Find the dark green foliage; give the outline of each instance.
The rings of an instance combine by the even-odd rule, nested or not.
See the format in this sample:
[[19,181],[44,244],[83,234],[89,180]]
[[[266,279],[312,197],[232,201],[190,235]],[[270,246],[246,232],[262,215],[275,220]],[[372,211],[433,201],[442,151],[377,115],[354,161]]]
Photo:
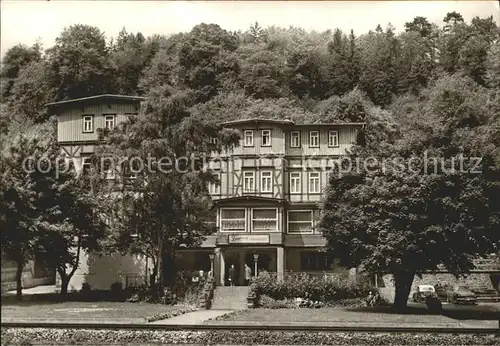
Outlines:
[[[333,176],[324,207],[322,227],[330,248],[344,266],[361,266],[369,272],[394,274],[396,286],[396,307],[405,306],[413,277],[427,271],[437,270],[442,266],[456,275],[467,272],[473,268],[472,259],[499,251],[500,204],[495,196],[500,195],[500,164],[497,146],[489,144],[498,142],[498,117],[493,104],[488,101],[488,92],[470,79],[447,75],[422,93],[422,100],[407,110],[394,128],[387,126],[391,121],[386,117],[385,125],[372,132],[372,118],[368,117],[365,132],[378,135],[367,141],[367,146],[355,150],[354,168],[347,173]],[[467,158],[482,157],[481,164],[472,172],[474,164],[471,160],[463,162],[460,172],[458,160],[452,161],[459,154]],[[379,166],[371,167],[356,164],[368,158],[377,159]],[[410,160],[415,160],[412,164],[413,171],[409,171]]]
[[308,295],[312,300],[325,302],[351,298],[363,297],[367,295],[369,287],[363,282],[362,278],[350,278],[346,275],[342,275],[326,278],[318,277],[320,278],[310,277],[304,273],[288,273],[283,281],[278,281],[275,276],[272,276],[266,273],[263,273],[253,280],[252,284],[255,284],[255,289],[258,296],[265,295],[276,300],[304,298]]

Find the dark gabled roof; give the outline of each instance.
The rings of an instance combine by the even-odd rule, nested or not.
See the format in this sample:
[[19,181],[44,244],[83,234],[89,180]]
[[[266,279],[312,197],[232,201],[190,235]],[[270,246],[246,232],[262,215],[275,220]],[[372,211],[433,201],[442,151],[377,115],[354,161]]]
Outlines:
[[267,197],[251,195],[242,195],[244,196],[239,196],[224,198],[212,200],[214,204],[218,204],[226,202],[243,201],[260,201],[265,202],[282,203],[286,203],[287,201],[286,199]]
[[80,98],[67,100],[64,101],[54,102],[46,104],[47,107],[65,105],[73,103],[84,103],[88,101],[99,100],[121,100],[138,101],[142,101],[146,98],[138,96],[121,95],[111,94],[101,94],[103,95],[98,95]]
[[235,125],[253,123],[272,123],[277,124],[292,125],[295,123],[291,120],[287,119],[275,119],[255,118],[252,118],[248,119],[241,119],[239,120],[227,121],[220,124],[224,126],[229,125]]
[[284,125],[305,126],[361,126],[366,124],[363,122],[343,122],[321,123],[300,123],[296,124],[294,121],[287,119],[276,119],[254,118],[249,119],[244,119],[238,120],[228,121],[221,123],[222,126],[239,125],[243,124],[258,123],[268,123]]
[[294,124],[297,126],[343,126],[359,126],[366,125],[366,123],[364,122],[332,122],[330,123],[308,123]]

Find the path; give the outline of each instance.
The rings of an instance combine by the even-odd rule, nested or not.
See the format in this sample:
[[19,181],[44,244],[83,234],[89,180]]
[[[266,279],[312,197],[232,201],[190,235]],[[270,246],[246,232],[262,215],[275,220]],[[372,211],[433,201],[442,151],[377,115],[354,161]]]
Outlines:
[[170,325],[185,324],[194,325],[201,324],[204,322],[228,314],[235,312],[232,310],[199,310],[170,318],[149,323],[151,324]]

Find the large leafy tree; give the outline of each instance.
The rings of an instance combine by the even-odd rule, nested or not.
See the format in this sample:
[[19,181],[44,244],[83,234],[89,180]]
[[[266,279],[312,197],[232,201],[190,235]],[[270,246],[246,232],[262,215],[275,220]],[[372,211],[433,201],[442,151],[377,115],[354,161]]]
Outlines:
[[[0,206],[1,245],[2,257],[16,262],[17,266],[16,276],[17,298],[22,299],[22,284],[21,280],[23,269],[28,260],[33,258],[38,248],[39,233],[35,225],[37,214],[36,200],[40,187],[40,179],[35,172],[29,172],[26,160],[31,157],[35,160],[40,159],[47,151],[50,146],[49,141],[43,136],[47,134],[46,129],[38,127],[30,131],[19,134],[10,134],[9,138],[4,140],[0,168],[1,177],[0,186],[1,191]],[[48,164],[44,163],[39,167],[44,170]]]
[[55,46],[47,50],[48,60],[55,79],[51,82],[56,89],[56,99],[61,100],[95,95],[100,94],[113,92],[116,88],[114,80],[115,66],[110,58],[109,49],[103,33],[96,27],[81,24],[77,24],[64,29],[59,37],[57,37]]
[[11,88],[23,67],[33,62],[41,60],[42,55],[41,46],[37,43],[31,47],[21,44],[19,44],[7,50],[2,60],[2,65],[0,74],[2,94],[2,99],[7,99],[10,95]]
[[2,152],[1,189],[1,217],[2,254],[17,263],[17,297],[21,298],[21,275],[25,263],[34,257],[37,252],[44,252],[48,261],[60,274],[62,281],[61,293],[66,294],[69,281],[78,267],[80,251],[97,249],[99,241],[104,237],[105,228],[100,215],[98,205],[95,198],[91,196],[86,183],[76,178],[71,170],[59,156],[59,149],[57,145],[53,122],[18,131],[11,131]]
[[[414,276],[444,267],[457,276],[473,269],[473,259],[496,251],[499,242],[500,204],[496,197],[500,192],[498,149],[488,142],[498,143],[498,116],[493,111],[486,92],[470,80],[446,76],[425,92],[425,100],[401,121],[397,132],[377,129],[377,133],[388,133],[377,142],[355,150],[351,170],[344,166],[344,174],[332,176],[324,207],[324,213],[321,225],[331,251],[340,258],[341,265],[360,266],[371,273],[391,273],[395,283],[395,308],[405,308]],[[470,159],[461,162],[451,160],[458,154]],[[369,113],[365,131],[369,132],[373,122]],[[483,157],[481,164],[477,168],[471,157]],[[379,166],[373,167],[373,159],[378,160]]]
[[45,60],[39,60],[31,63],[24,67],[20,72],[11,89],[11,96],[9,99],[9,113],[16,117],[26,117],[37,123],[42,123],[48,120],[48,114],[45,105],[54,100],[56,90],[52,83],[54,76],[53,71],[51,71],[49,63]]
[[[165,87],[150,92],[143,107],[143,115],[134,117],[110,133],[102,132],[102,142],[97,151],[98,163],[105,158],[125,159],[117,168],[115,184],[101,187],[101,192],[108,192],[114,202],[117,198],[122,201],[117,204],[115,230],[111,243],[114,248],[122,252],[140,253],[153,259],[156,268],[156,280],[160,287],[165,283],[165,273],[172,279],[175,269],[171,267],[166,268],[163,263],[165,258],[173,259],[178,248],[197,244],[213,231],[211,204],[206,184],[216,181],[210,170],[205,167],[203,158],[207,159],[211,153],[237,140],[238,134],[233,131],[225,131],[191,116],[188,110],[195,97],[192,92],[174,93],[171,88]],[[131,233],[138,233],[138,239],[133,238]],[[216,143],[210,138],[219,138]],[[131,195],[130,190],[138,193]],[[140,161],[144,166],[137,166]]]

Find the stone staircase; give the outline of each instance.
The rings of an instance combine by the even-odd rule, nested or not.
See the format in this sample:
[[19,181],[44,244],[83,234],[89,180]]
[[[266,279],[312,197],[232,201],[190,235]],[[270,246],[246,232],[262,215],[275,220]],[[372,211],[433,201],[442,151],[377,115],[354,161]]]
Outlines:
[[246,299],[248,294],[248,286],[243,286],[225,287],[219,286],[215,289],[213,301],[211,309],[214,310],[240,310],[247,309]]

